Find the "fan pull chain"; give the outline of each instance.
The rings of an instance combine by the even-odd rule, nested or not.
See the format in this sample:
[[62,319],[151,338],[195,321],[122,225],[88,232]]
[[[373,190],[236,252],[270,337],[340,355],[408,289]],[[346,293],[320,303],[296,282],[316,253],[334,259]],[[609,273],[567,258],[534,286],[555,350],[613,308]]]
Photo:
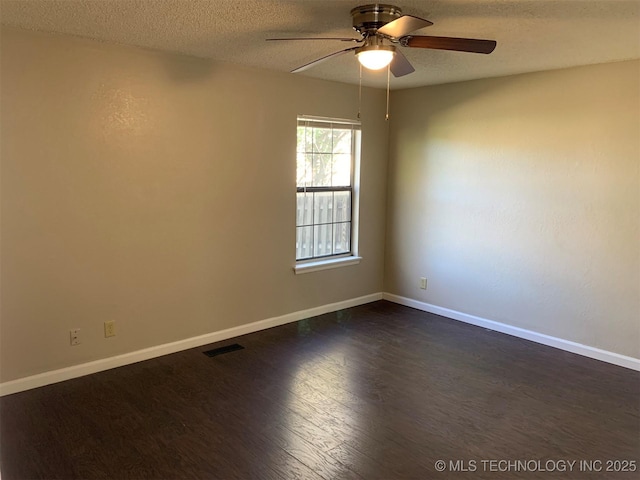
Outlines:
[[386,100],[386,110],[385,121],[389,121],[389,104],[390,74],[390,63],[387,67],[387,88],[386,95],[387,93]]
[[360,119],[361,117],[362,94],[362,66],[358,61],[359,65],[359,98],[358,111],[357,118]]

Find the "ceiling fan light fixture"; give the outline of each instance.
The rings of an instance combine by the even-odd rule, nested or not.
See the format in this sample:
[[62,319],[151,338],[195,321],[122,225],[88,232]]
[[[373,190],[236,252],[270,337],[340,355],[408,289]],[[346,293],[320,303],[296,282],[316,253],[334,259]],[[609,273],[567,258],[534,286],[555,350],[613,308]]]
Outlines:
[[366,68],[372,70],[379,70],[388,66],[391,62],[395,53],[395,46],[385,45],[367,45],[356,50],[356,56],[361,65]]

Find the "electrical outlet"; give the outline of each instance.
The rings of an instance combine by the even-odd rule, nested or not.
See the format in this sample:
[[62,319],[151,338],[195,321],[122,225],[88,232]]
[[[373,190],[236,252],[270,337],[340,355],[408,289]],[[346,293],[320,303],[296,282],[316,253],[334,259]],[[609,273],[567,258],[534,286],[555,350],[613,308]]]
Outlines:
[[107,321],[105,322],[104,323],[104,334],[105,338],[115,336],[116,334],[115,321]]
[[423,289],[427,289],[427,281],[426,277],[421,277],[420,280],[420,288]]
[[71,330],[70,331],[70,344],[71,346],[75,346],[80,344],[80,329],[73,329]]

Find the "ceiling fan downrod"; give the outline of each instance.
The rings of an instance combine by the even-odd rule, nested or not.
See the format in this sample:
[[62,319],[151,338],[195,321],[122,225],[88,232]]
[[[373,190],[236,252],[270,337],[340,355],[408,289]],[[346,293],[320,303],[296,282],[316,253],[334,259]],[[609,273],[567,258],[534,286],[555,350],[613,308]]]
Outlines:
[[363,36],[368,36],[375,35],[378,29],[402,16],[402,10],[398,7],[386,4],[368,4],[370,5],[359,6],[354,8],[350,11],[353,21],[353,28]]

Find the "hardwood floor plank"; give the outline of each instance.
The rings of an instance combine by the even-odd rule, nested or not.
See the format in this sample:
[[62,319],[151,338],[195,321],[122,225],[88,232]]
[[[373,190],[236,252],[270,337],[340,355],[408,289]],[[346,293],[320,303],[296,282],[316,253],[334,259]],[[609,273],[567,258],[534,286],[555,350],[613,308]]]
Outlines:
[[317,447],[300,436],[282,425],[278,425],[270,429],[269,440],[275,442],[278,446],[313,470],[326,480],[332,480],[338,478],[346,480],[363,480],[360,476],[350,470],[344,465],[331,456],[324,452],[324,449]]
[[[382,301],[304,320],[199,348],[0,398],[0,463],[3,479],[159,479],[182,478],[283,480],[290,479],[332,480],[454,478],[636,478],[633,472],[565,472],[561,475],[548,472],[450,471],[459,462],[499,459],[640,460],[640,373],[386,302]],[[201,352],[237,342],[246,348],[211,358]],[[444,472],[435,471],[436,460],[452,461]]]

